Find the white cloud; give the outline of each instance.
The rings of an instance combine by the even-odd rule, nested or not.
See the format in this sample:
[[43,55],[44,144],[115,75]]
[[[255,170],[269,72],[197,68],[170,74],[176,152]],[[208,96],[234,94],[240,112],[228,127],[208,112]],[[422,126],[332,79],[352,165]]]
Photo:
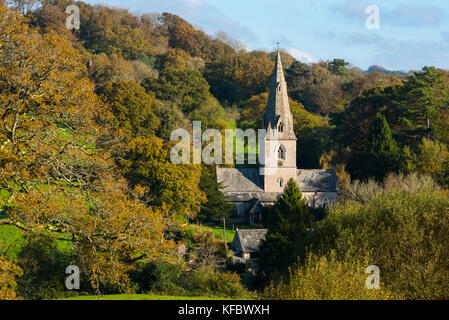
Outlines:
[[216,7],[207,3],[205,0],[172,0],[168,1],[154,0],[127,0],[126,2],[122,0],[84,0],[92,4],[99,4],[112,5],[117,7],[126,8],[135,13],[151,13],[156,12],[158,13],[167,12],[178,15],[196,27],[201,29],[211,36],[220,31],[225,32],[234,39],[244,42],[256,41],[256,36],[249,27],[234,20],[226,15]]
[[318,59],[309,53],[296,48],[292,48],[288,50],[289,55],[290,54],[296,59],[304,63],[315,63],[319,61]]
[[187,3],[194,5],[202,6],[206,4],[205,3],[204,0],[186,0]]
[[[413,5],[399,5],[392,9],[388,9],[384,7],[380,7],[380,15],[382,20],[390,25],[393,25],[405,27],[425,27],[423,26],[434,27],[439,26],[444,17],[444,11],[440,7],[425,5],[427,6]],[[368,16],[365,10],[370,4],[363,0],[347,0],[343,10],[344,15],[348,18],[364,21]],[[333,5],[331,10],[338,12],[342,12],[341,6]]]

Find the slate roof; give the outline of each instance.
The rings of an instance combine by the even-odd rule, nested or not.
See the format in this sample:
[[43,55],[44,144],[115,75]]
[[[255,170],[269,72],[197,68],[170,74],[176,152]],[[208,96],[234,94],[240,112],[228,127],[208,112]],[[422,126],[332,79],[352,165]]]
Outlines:
[[[223,185],[223,192],[229,197],[229,201],[234,202],[245,202],[254,199],[258,199],[263,202],[275,202],[279,193],[275,192],[264,192],[263,187],[263,176],[259,175],[259,168],[223,168],[217,167],[217,181]],[[296,181],[302,192],[337,192],[337,180],[335,170],[311,170],[299,169]]]
[[337,181],[336,174],[335,170],[308,170],[298,169],[297,182],[301,191],[304,192],[337,192]]
[[251,253],[252,252],[259,252],[259,247],[260,243],[265,237],[267,233],[267,229],[239,229],[236,233],[234,238],[233,243],[234,250]]
[[245,202],[250,201],[254,199],[260,200],[262,202],[276,202],[278,195],[279,197],[279,193],[275,192],[266,192],[260,191],[262,192],[225,192],[225,194],[230,202]]
[[226,192],[263,192],[263,177],[259,173],[259,168],[223,168],[217,167],[216,174],[217,172],[217,181],[223,185],[223,190],[226,194]]

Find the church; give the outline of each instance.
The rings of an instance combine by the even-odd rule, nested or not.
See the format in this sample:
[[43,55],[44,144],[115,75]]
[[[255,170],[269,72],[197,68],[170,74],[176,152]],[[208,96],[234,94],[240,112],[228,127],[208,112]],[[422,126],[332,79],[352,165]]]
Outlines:
[[259,168],[229,168],[217,167],[216,171],[217,181],[223,185],[223,191],[228,198],[229,202],[235,205],[237,212],[237,218],[231,219],[230,223],[248,223],[254,225],[262,225],[262,208],[267,205],[272,205],[283,191],[288,180],[292,178],[296,180],[304,197],[311,207],[318,207],[335,202],[338,194],[336,174],[335,170],[303,169],[298,169],[296,159],[297,139],[294,132],[293,119],[290,109],[286,83],[279,51],[278,51],[275,65],[269,88],[269,96],[264,118],[264,128],[266,132],[264,144],[260,149],[266,160],[261,163]]

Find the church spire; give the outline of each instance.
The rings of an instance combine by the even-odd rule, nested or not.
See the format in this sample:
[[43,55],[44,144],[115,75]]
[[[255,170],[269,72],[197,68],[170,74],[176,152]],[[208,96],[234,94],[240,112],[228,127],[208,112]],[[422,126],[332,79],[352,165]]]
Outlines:
[[269,95],[264,122],[264,126],[267,131],[267,137],[273,137],[276,132],[278,133],[277,139],[296,139],[293,128],[293,118],[290,110],[287,90],[287,86],[284,75],[280,53],[278,49],[276,61],[272,77],[270,81],[269,91]]

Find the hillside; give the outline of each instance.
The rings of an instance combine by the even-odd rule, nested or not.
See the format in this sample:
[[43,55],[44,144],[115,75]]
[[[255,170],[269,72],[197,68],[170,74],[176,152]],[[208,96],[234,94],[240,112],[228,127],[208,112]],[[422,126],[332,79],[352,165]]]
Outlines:
[[[201,134],[210,129],[221,138],[227,129],[261,129],[268,100],[268,86],[277,53],[245,49],[245,45],[223,34],[209,36],[179,16],[169,13],[135,15],[123,9],[64,0],[43,0],[25,11],[23,1],[11,1],[8,7],[0,3],[0,299],[56,299],[74,295],[81,299],[184,299],[188,297],[244,299],[448,299],[448,266],[449,112],[449,72],[428,65],[410,75],[374,67],[365,72],[340,58],[305,65],[280,48],[297,146],[297,168],[336,170],[340,195],[338,203],[320,208],[308,207],[296,182],[290,180],[274,204],[262,209],[263,220],[268,232],[254,264],[235,264],[222,239],[222,221],[236,216],[235,207],[228,202],[215,176],[216,164],[194,164],[188,155],[181,164],[173,161],[172,152],[178,132],[192,133],[193,121],[201,121]],[[382,268],[382,290],[370,292],[365,286],[365,268],[374,262]],[[66,28],[66,7],[75,4],[80,10],[80,29]],[[81,287],[73,292],[66,287],[66,266],[78,267]],[[226,240],[231,243],[235,228],[227,224]],[[245,144],[245,154],[259,151]],[[402,276],[403,269],[410,273],[410,283]],[[213,155],[219,157],[222,150],[214,150]],[[201,141],[203,148],[212,141]]]

